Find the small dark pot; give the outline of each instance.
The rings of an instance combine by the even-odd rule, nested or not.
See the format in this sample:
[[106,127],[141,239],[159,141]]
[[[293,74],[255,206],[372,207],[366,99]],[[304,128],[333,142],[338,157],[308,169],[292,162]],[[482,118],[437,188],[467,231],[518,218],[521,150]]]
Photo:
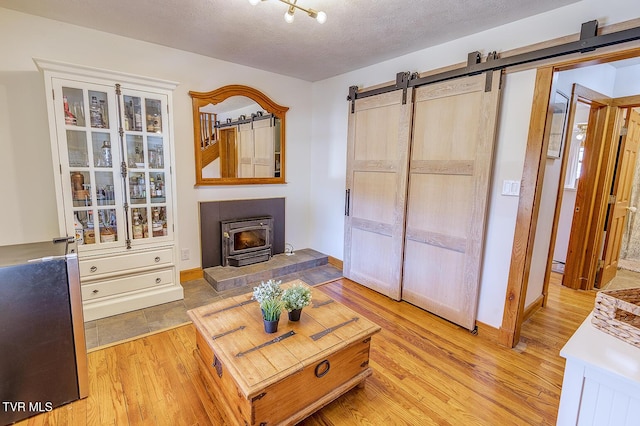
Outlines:
[[298,309],[295,309],[291,311],[288,312],[289,321],[299,321],[301,316],[302,308]]
[[263,319],[264,327],[266,333],[273,333],[277,332],[279,320],[272,321],[268,321]]

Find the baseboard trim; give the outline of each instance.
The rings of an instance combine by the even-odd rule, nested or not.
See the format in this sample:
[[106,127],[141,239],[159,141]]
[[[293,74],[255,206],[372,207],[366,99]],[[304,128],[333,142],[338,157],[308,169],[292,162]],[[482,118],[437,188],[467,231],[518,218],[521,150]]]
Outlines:
[[[496,338],[495,342],[502,346],[512,348],[516,346],[519,342],[514,341],[514,333],[504,329],[503,327],[499,329],[493,329],[497,331],[495,338]],[[544,302],[544,295],[540,295],[535,301],[524,310],[522,323],[528,319],[543,306]]]
[[476,321],[477,331],[477,335],[484,340],[491,342],[495,344],[500,344],[500,330],[487,324],[483,323],[479,321]]
[[328,256],[328,263],[333,266],[340,270],[343,270],[343,261],[339,259],[335,258],[331,256]]
[[509,348],[513,348],[517,342],[514,342],[514,333],[510,331],[503,328],[499,328],[498,344],[500,345]]
[[197,279],[201,279],[204,277],[204,273],[202,268],[196,268],[192,269],[180,271],[180,281],[181,283],[187,281],[189,281]]
[[525,309],[523,315],[523,322],[527,320],[541,308],[542,308],[544,301],[544,295],[540,295],[533,303],[526,308]]

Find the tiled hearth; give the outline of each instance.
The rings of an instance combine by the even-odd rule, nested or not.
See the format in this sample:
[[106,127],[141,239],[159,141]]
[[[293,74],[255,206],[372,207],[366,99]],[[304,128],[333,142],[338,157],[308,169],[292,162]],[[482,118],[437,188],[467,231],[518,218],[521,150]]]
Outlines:
[[328,264],[328,256],[312,249],[302,249],[295,251],[292,255],[284,254],[278,254],[274,256],[268,261],[240,267],[226,266],[217,266],[204,269],[204,277],[212,286],[217,291],[224,291],[246,286],[252,283],[257,283],[271,279],[279,279],[290,274],[297,273]]
[[[204,279],[198,279],[182,283],[185,299],[122,314],[85,323],[85,329],[87,349],[91,350],[184,324],[190,321],[185,311],[217,301],[224,298],[252,291],[253,286],[259,284],[260,280],[249,282],[242,286],[221,291],[217,291],[211,284]],[[334,280],[342,277],[342,271],[327,263],[326,256],[314,251],[308,252],[301,250],[292,256],[288,256],[289,260],[279,260],[280,254],[269,265],[279,264],[277,271],[288,273],[274,278],[287,282],[296,279],[300,279],[312,286]],[[318,261],[322,266],[299,269],[304,265],[308,266]],[[293,264],[300,261],[296,266],[283,264],[289,262]]]

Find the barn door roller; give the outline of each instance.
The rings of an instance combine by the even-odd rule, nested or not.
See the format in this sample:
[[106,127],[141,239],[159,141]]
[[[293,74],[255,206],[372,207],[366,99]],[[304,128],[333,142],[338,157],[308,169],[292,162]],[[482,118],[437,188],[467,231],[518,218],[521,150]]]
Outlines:
[[[396,74],[396,81],[394,85],[371,90],[371,94],[366,96],[372,96],[376,94],[385,93],[396,90],[403,90],[402,105],[406,104],[407,91],[411,80],[417,77],[417,73],[412,74],[408,72],[400,72]],[[364,97],[358,93],[358,86],[350,86],[349,91],[348,100],[352,101],[351,110],[352,114],[354,112],[355,108],[354,102],[357,97]]]

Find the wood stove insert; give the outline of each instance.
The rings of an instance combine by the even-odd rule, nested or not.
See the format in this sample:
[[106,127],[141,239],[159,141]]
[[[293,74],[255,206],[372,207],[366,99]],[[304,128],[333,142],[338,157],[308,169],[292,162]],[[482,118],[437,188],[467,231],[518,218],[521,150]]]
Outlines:
[[270,216],[248,218],[227,220],[221,221],[221,228],[222,266],[243,266],[270,260],[272,254],[273,228],[273,218]]

